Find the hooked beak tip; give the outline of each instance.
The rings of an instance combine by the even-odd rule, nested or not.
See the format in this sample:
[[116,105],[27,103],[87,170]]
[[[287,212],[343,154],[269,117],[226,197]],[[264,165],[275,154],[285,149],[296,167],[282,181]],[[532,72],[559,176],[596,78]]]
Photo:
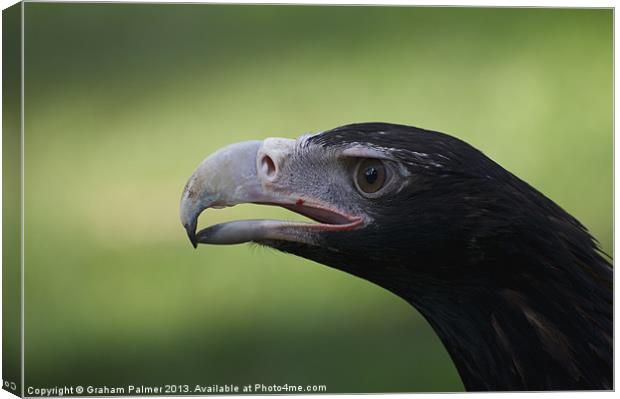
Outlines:
[[195,250],[197,247],[198,243],[195,231],[195,227],[193,227],[189,225],[184,225],[185,228],[189,239],[191,243]]

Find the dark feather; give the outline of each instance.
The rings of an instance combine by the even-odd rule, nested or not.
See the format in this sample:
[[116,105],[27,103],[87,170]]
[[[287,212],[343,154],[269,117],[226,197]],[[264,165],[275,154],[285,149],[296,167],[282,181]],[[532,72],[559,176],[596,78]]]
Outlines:
[[324,148],[345,146],[354,143],[388,149],[393,157],[410,171],[414,183],[408,189],[378,203],[370,210],[378,223],[365,229],[324,236],[321,248],[286,242],[271,242],[267,244],[339,269],[372,281],[399,295],[418,309],[438,333],[451,356],[468,390],[532,390],[613,389],[612,269],[609,261],[600,253],[597,243],[582,224],[552,201],[465,142],[445,134],[407,126],[379,123],[367,123],[344,126],[310,137],[307,144]]

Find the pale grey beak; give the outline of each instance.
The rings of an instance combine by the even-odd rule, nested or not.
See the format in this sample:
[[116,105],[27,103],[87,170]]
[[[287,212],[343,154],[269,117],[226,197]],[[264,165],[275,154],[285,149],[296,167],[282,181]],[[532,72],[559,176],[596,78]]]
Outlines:
[[193,246],[196,247],[198,243],[196,235],[197,219],[201,212],[207,208],[231,206],[241,203],[259,201],[262,197],[262,189],[257,174],[257,153],[263,141],[247,141],[224,147],[208,157],[198,166],[189,179],[182,194],[180,209],[180,217],[183,225]]
[[[352,229],[360,226],[362,221],[360,217],[351,216],[304,194],[293,191],[282,182],[284,165],[292,159],[296,146],[296,140],[278,138],[269,138],[262,141],[249,141],[230,145],[219,150],[208,157],[198,166],[189,179],[182,194],[180,209],[181,221],[193,246],[197,247],[197,243],[216,244],[236,244],[252,241],[279,240],[313,243],[313,234],[323,231],[340,231]],[[196,233],[198,216],[206,209],[228,207],[243,203],[251,203],[280,206],[313,219],[319,223],[298,222],[271,220],[244,220],[228,222],[208,227]]]
[[263,220],[254,220],[238,221],[212,226],[196,234],[198,217],[204,209],[228,207],[243,203],[260,203],[285,205],[291,202],[290,193],[273,191],[271,185],[277,176],[281,166],[294,150],[296,140],[277,138],[269,138],[263,141],[249,141],[230,145],[219,150],[205,159],[195,170],[186,185],[181,198],[180,213],[181,221],[193,246],[196,247],[199,242],[214,244],[236,244],[262,238],[282,238],[282,230],[286,230],[286,224]]

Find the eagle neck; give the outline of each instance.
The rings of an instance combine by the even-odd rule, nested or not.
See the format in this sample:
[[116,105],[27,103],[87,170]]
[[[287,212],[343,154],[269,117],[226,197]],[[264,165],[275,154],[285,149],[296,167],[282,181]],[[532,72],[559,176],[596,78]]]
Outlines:
[[494,281],[492,285],[481,285],[478,280],[461,281],[459,285],[443,284],[435,279],[427,280],[418,276],[418,282],[409,284],[410,289],[399,294],[420,311],[437,333],[451,357],[468,391],[489,391],[612,389],[612,319],[604,305],[607,298],[601,298],[588,284],[579,286],[579,279],[553,281],[542,279],[540,283],[532,283],[529,277],[523,277],[507,283]]

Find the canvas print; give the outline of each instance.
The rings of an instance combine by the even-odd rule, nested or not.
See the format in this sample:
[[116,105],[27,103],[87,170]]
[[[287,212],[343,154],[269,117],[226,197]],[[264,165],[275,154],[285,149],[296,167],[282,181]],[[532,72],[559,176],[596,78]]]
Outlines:
[[613,113],[613,9],[596,8],[519,8],[23,2],[3,10],[3,387],[18,396],[217,395],[504,391],[613,390]]

